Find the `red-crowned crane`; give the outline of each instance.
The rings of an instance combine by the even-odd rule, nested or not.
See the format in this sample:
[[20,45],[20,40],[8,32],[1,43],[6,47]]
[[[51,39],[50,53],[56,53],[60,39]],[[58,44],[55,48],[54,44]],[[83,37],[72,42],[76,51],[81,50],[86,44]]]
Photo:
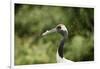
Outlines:
[[63,51],[64,43],[68,36],[68,31],[64,24],[60,24],[58,25],[54,28],[50,30],[48,30],[41,35],[44,36],[50,33],[57,32],[61,34],[63,36],[60,42],[59,48],[58,48],[56,56],[57,63],[73,63],[73,61],[66,59],[63,57]]

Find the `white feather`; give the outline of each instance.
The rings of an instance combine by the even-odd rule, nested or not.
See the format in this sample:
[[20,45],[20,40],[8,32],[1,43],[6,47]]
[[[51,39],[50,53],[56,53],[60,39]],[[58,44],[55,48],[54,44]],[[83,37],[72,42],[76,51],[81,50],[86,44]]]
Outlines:
[[61,58],[59,55],[57,50],[56,59],[57,59],[57,63],[72,63],[74,62],[67,59],[63,58],[65,57]]

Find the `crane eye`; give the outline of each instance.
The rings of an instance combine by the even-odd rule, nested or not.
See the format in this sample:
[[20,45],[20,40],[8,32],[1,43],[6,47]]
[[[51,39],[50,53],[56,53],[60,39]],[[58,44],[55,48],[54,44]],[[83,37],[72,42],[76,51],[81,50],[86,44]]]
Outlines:
[[57,29],[60,30],[61,28],[61,26],[58,26]]

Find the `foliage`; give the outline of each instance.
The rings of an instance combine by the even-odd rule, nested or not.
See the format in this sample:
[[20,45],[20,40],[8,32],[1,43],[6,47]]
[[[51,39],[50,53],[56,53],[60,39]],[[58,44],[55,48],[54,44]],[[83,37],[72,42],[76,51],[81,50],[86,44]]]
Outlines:
[[60,39],[60,35],[56,33],[54,34],[49,35],[45,37],[41,37],[41,33],[42,33],[47,30],[53,28],[58,24],[63,23],[67,28],[69,33],[67,42],[65,43],[64,50],[64,54],[65,58],[75,61],[93,61],[94,59],[94,37],[93,39],[94,33],[94,9],[92,8],[68,7],[61,6],[63,7],[57,6],[48,6],[38,5],[20,4],[15,4],[15,57],[15,65],[30,64],[40,64],[51,63],[55,63],[56,61],[56,51],[58,47],[58,44]]

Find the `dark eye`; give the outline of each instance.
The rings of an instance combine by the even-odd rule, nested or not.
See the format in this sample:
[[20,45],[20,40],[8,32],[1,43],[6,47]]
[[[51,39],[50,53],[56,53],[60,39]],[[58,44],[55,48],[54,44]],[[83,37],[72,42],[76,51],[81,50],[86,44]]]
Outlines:
[[57,29],[61,29],[61,26],[58,26]]

